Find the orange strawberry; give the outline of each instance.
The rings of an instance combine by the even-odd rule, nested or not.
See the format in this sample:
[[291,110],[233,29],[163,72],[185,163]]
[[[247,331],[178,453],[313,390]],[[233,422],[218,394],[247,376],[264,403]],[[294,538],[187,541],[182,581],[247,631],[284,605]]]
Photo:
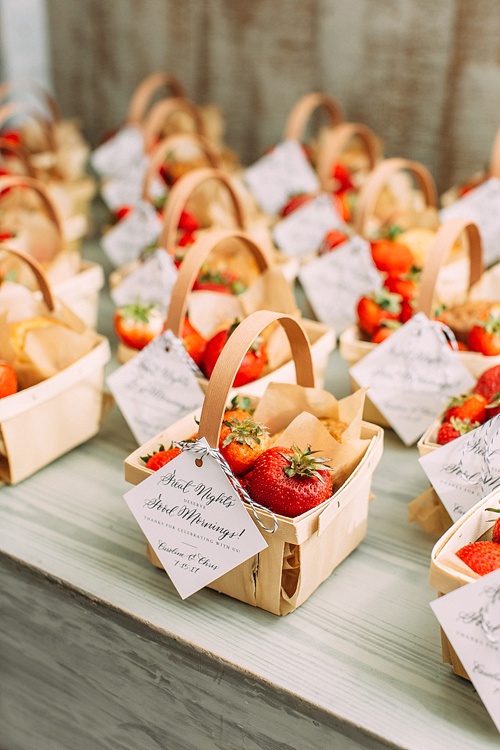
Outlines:
[[337,229],[333,229],[328,232],[323,239],[320,246],[319,250],[319,254],[324,254],[334,249],[348,240],[348,237],[345,232],[343,232]]
[[147,469],[151,469],[152,471],[156,471],[180,454],[180,448],[176,447],[172,443],[168,449],[165,449],[163,445],[160,445],[159,450],[140,458],[145,462]]
[[113,324],[117,335],[121,342],[127,346],[134,349],[141,350],[155,338],[163,332],[165,322],[162,314],[158,306],[153,304],[148,304],[132,303],[116,309],[113,316]]
[[295,444],[292,448],[274,446],[264,451],[257,459],[250,473],[247,484],[249,493],[253,500],[259,503],[273,512],[290,517],[295,517],[320,504],[332,495],[333,487],[331,471],[324,466],[328,459],[315,456],[316,451],[312,451],[310,446],[303,452]]
[[300,207],[311,201],[314,196],[306,193],[297,193],[299,194],[292,195],[285,204],[280,211],[280,216],[285,217]]
[[401,313],[401,304],[402,300],[399,295],[392,294],[386,290],[382,289],[362,297],[358,302],[356,310],[359,328],[371,337],[384,320],[398,320]]
[[485,575],[499,568],[500,568],[500,544],[493,541],[476,541],[466,545],[458,550],[456,554],[461,560],[480,576]]
[[383,320],[378,328],[374,332],[371,338],[371,343],[380,343],[386,339],[397,330],[401,327],[402,323],[398,321],[390,320]]
[[233,410],[225,413],[221,429],[219,441],[219,449],[235,475],[245,474],[252,468],[259,455],[268,447],[269,439],[267,427],[261,423],[256,421],[250,415],[242,419],[235,416],[238,411],[245,413],[241,410]]
[[414,298],[418,290],[418,280],[420,273],[419,269],[412,268],[407,274],[400,276],[388,276],[384,282],[384,287],[392,293],[398,294],[405,300],[409,300]]
[[391,276],[403,276],[409,272],[413,265],[413,254],[408,246],[396,240],[396,237],[403,231],[398,227],[390,227],[385,231],[385,236],[372,240],[370,244],[373,261],[378,270]]
[[484,320],[478,321],[470,330],[468,338],[468,343],[469,349],[487,356],[495,356],[500,354],[500,311],[491,312]]
[[4,398],[17,392],[18,388],[18,381],[16,372],[11,364],[0,360],[0,398]]
[[447,405],[443,421],[450,421],[452,417],[458,418],[462,420],[468,419],[471,422],[476,422],[482,424],[486,419],[486,413],[487,399],[480,394],[470,393],[465,393],[460,396],[451,398]]

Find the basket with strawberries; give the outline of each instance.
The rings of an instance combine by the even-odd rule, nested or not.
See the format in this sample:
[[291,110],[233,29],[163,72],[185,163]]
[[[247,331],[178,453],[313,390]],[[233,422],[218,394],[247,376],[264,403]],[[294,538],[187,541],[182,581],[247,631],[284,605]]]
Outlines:
[[31,270],[39,288],[38,295],[19,283],[8,281],[0,282],[0,479],[13,484],[19,482],[64,453],[95,435],[100,427],[104,401],[103,387],[104,368],[110,357],[109,342],[90,328],[53,294],[42,267],[31,255],[1,245],[1,254],[14,255]]
[[[143,305],[137,311],[132,304],[125,317],[121,317],[123,311],[115,312],[115,326],[121,341],[118,352],[119,361],[125,362],[138,351],[131,348],[132,336],[140,343],[145,342],[145,335],[157,336],[163,329],[170,330],[183,341],[188,352],[202,371],[201,386],[205,387],[220,353],[240,321],[256,310],[269,308],[300,317],[291,287],[278,268],[269,264],[266,252],[246,233],[235,230],[212,229],[206,232],[194,243],[181,265],[173,290],[166,320],[163,325],[155,305],[145,312]],[[284,382],[293,378],[293,363],[287,339],[279,326],[273,326],[254,342],[241,365],[235,385],[249,384],[252,391],[262,393],[271,378],[278,378]],[[328,357],[335,344],[334,334],[326,325],[303,318],[303,323],[312,349],[317,381],[323,383]],[[242,271],[246,264],[248,272],[237,284],[232,272],[221,270],[207,278],[205,273],[206,263],[213,253],[220,264],[225,258],[230,270],[236,264]],[[242,285],[243,279],[248,280],[248,285]],[[256,267],[260,272],[254,277]]]
[[[241,488],[241,497],[249,514],[258,517],[262,526],[270,530],[276,521],[276,532],[265,534],[268,548],[210,584],[211,588],[274,613],[284,615],[299,607],[361,541],[366,531],[371,477],[382,451],[382,430],[361,421],[363,392],[339,401],[330,393],[314,387],[313,364],[307,335],[301,325],[291,316],[260,310],[247,317],[230,338],[219,358],[208,386],[201,412],[188,415],[136,450],[125,461],[126,481],[137,484],[165,464],[175,460],[181,450],[188,450],[193,442],[204,437],[210,446],[218,450]],[[289,339],[296,370],[297,384],[271,382],[262,397],[240,391],[229,401],[235,374],[251,343],[268,327],[278,323]],[[159,565],[153,541],[147,549],[153,564]]]
[[[500,568],[500,525],[498,517],[500,510],[500,491],[498,487],[477,503],[443,534],[434,546],[431,557],[430,576],[431,586],[442,596],[462,586],[471,583],[480,577]],[[448,640],[444,632],[441,632],[443,661],[450,664],[457,675],[468,679],[469,675]]]

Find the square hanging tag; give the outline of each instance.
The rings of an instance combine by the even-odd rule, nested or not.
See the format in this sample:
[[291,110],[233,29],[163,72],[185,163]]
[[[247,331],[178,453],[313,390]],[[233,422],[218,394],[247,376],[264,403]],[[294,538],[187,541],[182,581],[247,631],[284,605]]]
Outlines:
[[134,357],[108,376],[107,383],[126,421],[139,444],[143,444],[182,417],[198,408],[203,403],[204,393],[196,378],[197,373],[201,374],[187,353],[181,341],[170,331],[165,331]]
[[117,267],[124,265],[138,258],[142,250],[158,239],[162,228],[162,221],[155,208],[145,201],[141,201],[127,215],[104,234],[101,240],[101,245],[109,260]]
[[495,724],[496,728],[500,731],[500,703],[499,699],[500,681],[500,570],[496,570],[473,582],[463,586],[431,602],[431,607],[442,628],[466,671],[479,696]]
[[243,178],[262,210],[270,214],[276,214],[286,203],[290,197],[299,194],[317,192],[320,188],[319,180],[305,155],[301,145],[298,141],[288,140],[279,144],[244,171]]
[[315,259],[300,269],[299,280],[318,319],[338,332],[342,332],[348,326],[355,321],[357,304],[360,297],[369,291],[380,289],[382,285],[382,279],[372,260],[369,243],[357,234],[339,246]]
[[450,397],[470,389],[476,380],[460,361],[456,353],[451,349],[438,325],[419,312],[388,338],[377,346],[350,369],[349,373],[359,385],[370,388],[368,395],[370,399],[383,415],[406,445],[412,445],[439,415]]
[[218,452],[211,450],[206,440],[202,439],[189,444],[184,443],[179,455],[124,495],[125,500],[180,596],[184,599],[223,575],[265,548],[267,544],[245,507],[237,491],[223,469]]
[[115,177],[120,176],[125,178],[130,170],[143,161],[145,144],[143,134],[137,126],[129,126],[121,129],[93,151],[90,157],[91,164],[95,171],[102,177]]
[[172,290],[179,274],[172,257],[161,248],[157,248],[145,257],[143,261],[135,268],[116,286],[110,290],[110,295],[116,307],[121,307],[139,301],[144,304],[157,304],[165,315],[169,307]]
[[473,430],[453,440],[419,459],[421,465],[453,521],[457,521],[461,516],[489,493],[500,486],[500,414]]

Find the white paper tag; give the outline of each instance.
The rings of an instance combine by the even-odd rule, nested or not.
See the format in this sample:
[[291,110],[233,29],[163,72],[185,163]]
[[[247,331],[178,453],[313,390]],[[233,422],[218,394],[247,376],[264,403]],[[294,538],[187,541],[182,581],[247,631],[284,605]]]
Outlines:
[[357,303],[360,297],[370,291],[379,289],[382,285],[382,279],[372,261],[369,243],[360,236],[357,235],[331,251],[313,260],[299,270],[299,278],[308,299],[318,319],[339,333],[355,320]]
[[419,459],[426,474],[454,522],[474,505],[494,489],[500,486],[500,414],[474,430],[453,440]]
[[101,240],[101,245],[107,257],[116,267],[120,267],[138,258],[142,250],[156,241],[162,231],[162,220],[152,205],[142,200],[134,209],[104,234]]
[[138,444],[144,443],[169,426],[200,406],[203,402],[204,394],[187,360],[188,354],[184,354],[182,342],[169,330],[154,340],[134,357],[109,375],[107,381],[109,387]]
[[471,681],[497,728],[500,732],[500,570],[496,570],[431,602],[431,607],[442,628],[463,665]]
[[500,259],[500,178],[491,178],[471,190],[465,195],[454,203],[438,212],[441,222],[454,218],[468,219],[477,224],[482,238],[484,263],[487,268]]
[[93,151],[90,156],[90,162],[95,171],[102,177],[120,176],[125,177],[128,171],[141,162],[144,154],[144,137],[141,131],[135,126],[128,126],[123,128]]
[[121,283],[110,291],[110,295],[116,307],[120,307],[137,302],[157,305],[165,315],[170,302],[172,290],[178,275],[178,271],[172,258],[164,249],[158,248],[125,277]]
[[474,385],[475,379],[448,345],[438,327],[422,313],[418,313],[351,368],[349,372],[360,386],[370,387],[368,396],[407,446],[413,444],[439,415],[451,396],[467,391]]
[[113,176],[105,180],[101,186],[101,196],[107,206],[111,211],[115,211],[124,206],[135,206],[142,200],[144,180],[148,164],[148,159],[144,156],[140,162],[129,168],[125,175]]
[[[211,455],[205,455],[199,467],[196,462],[200,455],[191,450],[186,450],[123,496],[179,594],[184,599],[265,548],[267,543],[251,518],[238,494],[231,485],[218,462]],[[208,449],[208,443],[204,439],[197,442]]]
[[292,140],[287,140],[277,145],[270,153],[265,155],[244,171],[243,178],[262,210],[270,214],[278,213],[292,195],[304,193],[310,193],[318,191],[320,187],[318,178],[307,159],[299,142]]
[[304,205],[300,207],[278,222],[273,229],[273,237],[276,244],[284,253],[293,256],[300,256],[317,251],[327,232],[333,229],[340,229],[345,228],[345,223],[336,209],[330,194],[322,193]]

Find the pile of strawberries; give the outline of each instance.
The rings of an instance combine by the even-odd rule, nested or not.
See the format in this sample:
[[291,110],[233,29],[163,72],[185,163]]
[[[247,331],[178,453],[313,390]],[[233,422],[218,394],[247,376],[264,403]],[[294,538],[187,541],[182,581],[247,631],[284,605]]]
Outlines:
[[[315,507],[332,496],[333,484],[331,471],[325,464],[329,459],[317,457],[309,445],[305,450],[300,450],[295,444],[292,448],[276,445],[271,446],[268,428],[253,418],[248,399],[239,399],[235,397],[225,412],[219,440],[219,449],[233,473],[253,500],[275,513],[293,518]],[[147,468],[156,471],[181,453],[178,447],[172,445],[167,449],[160,447],[159,451],[143,457]]]
[[420,270],[414,266],[414,255],[407,245],[397,240],[398,235],[403,231],[398,227],[390,227],[383,236],[370,242],[371,253],[374,264],[384,279],[382,288],[364,296],[359,299],[356,310],[358,326],[371,343],[380,343],[413,316],[415,299],[418,289],[418,281]]
[[[477,574],[482,576],[500,568],[500,517],[493,525],[491,540],[483,540],[470,543],[461,548],[456,552],[457,556]],[[486,508],[487,511],[499,513],[500,509],[490,508]]]
[[451,399],[443,416],[436,440],[438,444],[443,445],[476,428],[488,420],[500,413],[500,364],[487,370],[481,374],[472,390],[458,397]]

